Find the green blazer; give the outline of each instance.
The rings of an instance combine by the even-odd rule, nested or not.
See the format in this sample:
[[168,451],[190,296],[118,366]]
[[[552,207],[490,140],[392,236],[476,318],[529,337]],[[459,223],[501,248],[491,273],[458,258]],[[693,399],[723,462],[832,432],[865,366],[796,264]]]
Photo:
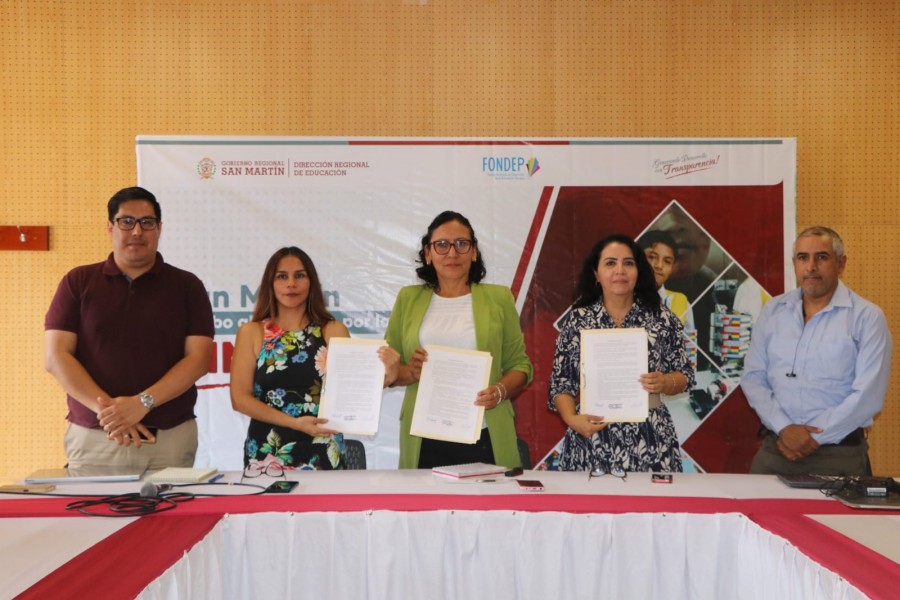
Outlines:
[[[490,352],[493,357],[489,383],[494,384],[506,371],[515,370],[525,373],[529,382],[533,376],[533,367],[527,354],[518,314],[509,287],[490,284],[472,284],[471,288],[477,350]],[[406,363],[416,348],[420,347],[419,330],[434,291],[423,284],[401,288],[390,317],[385,336],[387,343],[401,355],[401,360]],[[505,401],[493,409],[484,411],[490,435],[496,463],[510,469],[521,465],[517,447],[513,405],[510,401]],[[400,414],[401,415],[399,468],[417,468],[422,437],[410,435],[412,417],[418,386],[417,382],[407,386]]]

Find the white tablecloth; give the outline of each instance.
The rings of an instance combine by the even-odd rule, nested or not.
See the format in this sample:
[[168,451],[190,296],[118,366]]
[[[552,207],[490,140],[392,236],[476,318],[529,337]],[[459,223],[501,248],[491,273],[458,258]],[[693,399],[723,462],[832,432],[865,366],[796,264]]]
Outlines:
[[229,598],[418,598],[432,600],[471,598],[511,599],[586,598],[748,599],[769,598],[866,598],[863,594],[836,575],[813,562],[785,540],[765,531],[741,514],[601,514],[537,513],[498,511],[443,511],[409,512],[378,511],[355,513],[269,513],[227,516],[203,541],[143,592],[142,599]]

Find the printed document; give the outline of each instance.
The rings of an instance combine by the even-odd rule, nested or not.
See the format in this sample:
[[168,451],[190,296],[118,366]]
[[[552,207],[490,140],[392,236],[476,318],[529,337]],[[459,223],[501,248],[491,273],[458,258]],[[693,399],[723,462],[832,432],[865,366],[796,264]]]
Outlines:
[[325,379],[318,416],[329,420],[323,427],[344,433],[366,435],[374,435],[378,428],[382,399],[385,371],[384,365],[378,355],[378,348],[387,344],[384,340],[349,338],[331,338],[328,347]]
[[488,386],[492,357],[490,353],[431,345],[426,345],[428,357],[422,369],[410,433],[421,437],[463,443],[474,444],[480,439],[484,413],[484,408],[474,404],[478,392]]
[[640,422],[648,418],[649,394],[640,385],[639,376],[648,372],[648,339],[646,330],[642,328],[619,328],[613,329],[585,330],[581,331],[581,394],[580,413],[602,417],[605,422]]

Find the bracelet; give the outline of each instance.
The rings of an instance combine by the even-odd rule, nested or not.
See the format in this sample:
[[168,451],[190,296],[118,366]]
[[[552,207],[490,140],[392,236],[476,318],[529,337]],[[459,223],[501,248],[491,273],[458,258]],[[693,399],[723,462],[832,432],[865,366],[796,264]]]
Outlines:
[[500,395],[500,401],[505,400],[508,396],[507,390],[504,385],[499,381],[494,384],[494,387],[498,388],[498,392]]
[[667,374],[670,378],[672,384],[671,389],[671,390],[668,395],[675,395],[676,391],[675,392],[677,384],[676,379],[672,373]]

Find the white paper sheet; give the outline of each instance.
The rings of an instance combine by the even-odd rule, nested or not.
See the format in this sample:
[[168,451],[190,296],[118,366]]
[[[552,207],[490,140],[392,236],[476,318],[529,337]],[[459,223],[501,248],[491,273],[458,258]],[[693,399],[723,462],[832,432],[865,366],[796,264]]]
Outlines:
[[328,345],[327,369],[318,416],[329,420],[324,427],[344,433],[364,435],[373,435],[377,432],[381,408],[385,371],[384,365],[378,355],[377,349],[387,343],[383,340],[348,338],[332,338]]
[[581,331],[581,413],[602,417],[605,422],[640,422],[648,418],[649,394],[641,387],[639,376],[648,372],[647,331],[641,328],[619,328],[615,329],[585,330]]
[[480,438],[485,409],[474,404],[478,392],[488,386],[492,358],[491,353],[430,345],[425,345],[428,357],[422,369],[411,427],[411,434],[426,438],[473,444]]

